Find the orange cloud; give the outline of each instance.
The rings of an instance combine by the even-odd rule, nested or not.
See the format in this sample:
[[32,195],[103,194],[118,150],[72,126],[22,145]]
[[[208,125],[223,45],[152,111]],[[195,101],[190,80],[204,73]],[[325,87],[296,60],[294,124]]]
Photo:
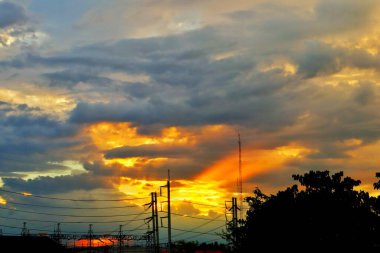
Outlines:
[[[150,136],[139,134],[137,127],[132,126],[130,123],[115,123],[104,122],[98,123],[89,126],[86,131],[90,136],[97,148],[104,151],[125,146],[138,146],[150,144],[157,145],[163,144],[180,145],[191,145],[189,133],[183,129],[175,127],[170,127],[164,128],[158,136]],[[148,164],[154,162],[161,162],[166,159],[165,157],[159,158],[143,159],[136,157],[132,157],[130,158],[125,158],[103,159],[106,165],[119,164],[128,167],[133,167],[139,163],[143,163]]]

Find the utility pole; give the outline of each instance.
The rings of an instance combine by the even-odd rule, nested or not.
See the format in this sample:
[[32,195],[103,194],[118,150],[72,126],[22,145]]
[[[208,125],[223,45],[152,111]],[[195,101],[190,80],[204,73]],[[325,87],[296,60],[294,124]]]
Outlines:
[[91,253],[92,251],[92,243],[93,235],[92,224],[89,224],[88,236],[89,240],[89,249]]
[[234,243],[235,248],[236,248],[239,242],[240,237],[239,239],[238,222],[238,213],[239,207],[238,209],[237,199],[236,197],[232,197],[232,207],[231,209],[233,217],[232,220],[233,231]]
[[232,221],[233,227],[235,231],[235,239],[237,239],[236,232],[238,225],[238,216],[237,214],[238,210],[237,203],[237,199],[238,198],[234,197],[232,199],[232,212],[233,216]]
[[23,222],[23,227],[21,232],[21,236],[28,236],[29,234],[29,232],[26,226],[27,223],[25,222]]
[[171,253],[171,247],[172,243],[171,236],[171,197],[170,192],[171,194],[170,187],[170,170],[168,170],[168,174],[167,183],[166,185],[160,187],[160,196],[162,196],[162,188],[167,188],[167,201],[166,201],[168,205],[167,210],[167,216],[163,217],[160,218],[167,218],[168,220],[168,253]]
[[122,252],[123,240],[123,236],[124,238],[122,231],[122,225],[120,225],[119,228],[118,240],[119,244],[118,246],[119,252],[120,253]]
[[60,245],[61,243],[61,232],[60,223],[57,223],[57,229],[55,229],[54,234],[55,239]]
[[151,192],[151,202],[145,205],[149,205],[148,206],[149,209],[150,207],[152,212],[151,217],[148,218],[148,222],[152,221],[152,227],[153,241],[153,248],[154,253],[159,253],[160,249],[159,236],[158,217],[157,200],[157,193],[155,192]]
[[[239,208],[237,203],[237,199],[236,197],[232,197],[232,201],[226,201],[226,222],[229,226],[232,232],[232,238],[234,247],[236,248],[239,240],[238,231],[238,212]],[[228,220],[227,215],[228,214],[232,214],[232,220]],[[229,208],[228,206],[227,208],[227,203],[231,203],[233,205]]]
[[159,232],[158,220],[158,216],[157,199],[157,193],[155,192],[153,193],[154,199],[153,205],[154,207],[154,212],[155,220],[154,218],[155,223],[155,227],[156,231],[155,230],[156,240],[156,253],[159,253],[160,249]]

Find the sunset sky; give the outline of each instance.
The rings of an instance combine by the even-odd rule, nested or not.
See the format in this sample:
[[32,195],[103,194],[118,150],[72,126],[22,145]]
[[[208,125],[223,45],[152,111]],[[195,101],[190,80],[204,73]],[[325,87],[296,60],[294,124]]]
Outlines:
[[[380,129],[380,2],[376,0],[279,0],[275,1],[261,0],[94,0],[15,0],[0,2],[0,186],[11,191],[66,198],[89,199],[144,197],[148,199],[126,204],[136,205],[136,209],[124,213],[138,213],[149,200],[149,194],[165,184],[168,168],[173,180],[173,208],[176,213],[212,219],[224,213],[224,201],[230,200],[236,190],[238,163],[237,132],[241,134],[244,191],[247,196],[256,186],[271,194],[294,183],[290,175],[315,170],[343,171],[346,175],[362,180],[362,188],[374,194],[375,173],[379,171]],[[70,205],[74,203],[63,203],[0,192],[0,208],[59,212],[14,205],[7,202]],[[22,221],[1,219],[5,217],[37,219],[41,216],[4,209],[0,211],[0,225],[21,226]],[[178,216],[177,227],[189,229],[203,223]],[[74,230],[87,231],[88,227],[83,225],[66,225]],[[113,230],[119,225],[103,224],[96,227]],[[98,209],[97,213],[111,214],[119,211]],[[204,232],[221,224],[217,223],[204,226]],[[191,202],[220,206],[215,208],[189,203]],[[32,223],[31,227],[42,227],[50,224]],[[65,213],[86,213],[79,209]],[[8,228],[12,232],[19,233],[19,229]]]

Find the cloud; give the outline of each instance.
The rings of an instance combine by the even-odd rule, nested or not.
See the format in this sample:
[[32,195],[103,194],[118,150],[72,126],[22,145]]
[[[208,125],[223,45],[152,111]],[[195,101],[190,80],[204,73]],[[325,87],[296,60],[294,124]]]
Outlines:
[[[10,150],[18,157],[24,154],[31,154],[29,170],[48,170],[47,156],[59,161],[72,156],[84,163],[87,170],[105,177],[121,176],[156,178],[165,174],[166,169],[170,168],[182,178],[194,178],[204,170],[231,154],[236,147],[234,127],[240,128],[249,150],[274,150],[278,147],[297,144],[314,151],[304,157],[305,165],[328,166],[327,160],[349,159],[352,151],[374,143],[380,138],[377,129],[379,123],[378,106],[380,96],[378,84],[380,80],[378,56],[361,41],[368,36],[376,38],[374,25],[378,15],[377,2],[370,0],[362,2],[337,0],[332,2],[323,0],[304,3],[297,1],[281,1],[274,3],[260,1],[249,3],[239,0],[235,6],[226,2],[218,8],[216,1],[191,3],[177,2],[153,3],[149,1],[134,2],[130,5],[120,2],[99,5],[88,11],[75,31],[88,32],[104,19],[104,25],[115,24],[115,30],[128,29],[122,36],[113,35],[114,30],[104,33],[98,32],[96,43],[81,43],[73,48],[48,52],[28,50],[0,62],[3,72],[17,70],[20,76],[29,74],[32,70],[38,73],[33,85],[64,94],[74,101],[64,112],[65,117],[55,121],[50,117],[38,117],[37,107],[45,112],[47,106],[36,106],[30,103],[15,110],[16,105],[1,104],[0,109],[6,129],[3,134],[9,137],[3,146],[5,154],[10,155]],[[136,128],[139,137],[160,138],[163,129],[175,126],[188,130],[195,141],[189,145],[154,143],[125,143],[119,140],[131,136],[112,135],[113,140],[104,139],[105,147],[97,146],[87,130],[100,122],[114,124],[125,122]],[[156,14],[137,17],[145,22],[122,27],[114,22],[125,16],[114,15],[115,7],[122,14],[145,8],[148,13]],[[26,160],[3,158],[7,173],[25,167]],[[201,133],[205,126],[227,126],[230,131],[221,131],[211,137]],[[185,13],[182,25],[186,27],[179,32],[181,19],[168,10],[160,20],[158,11],[165,8]],[[132,167],[116,163],[116,159],[133,158],[137,158]],[[287,164],[289,172],[302,165],[301,161]],[[147,36],[158,27],[165,27],[160,33]],[[199,13],[203,6],[215,7]],[[351,140],[357,140],[358,145],[347,145]],[[168,25],[178,22],[174,30]],[[156,157],[168,159],[153,162]],[[158,18],[156,23],[151,22],[151,18]],[[263,176],[261,182],[271,179]],[[201,22],[189,20],[200,18]],[[185,11],[189,5],[191,12]]]
[[[159,2],[147,0],[141,1],[132,1],[127,4],[122,1],[114,1],[99,5],[89,9],[77,23],[76,28],[83,32],[88,36],[93,36],[102,30],[103,39],[110,40],[116,40],[122,38],[139,38],[160,37],[175,34],[181,34],[208,26],[215,25],[227,20],[226,13],[234,12],[255,6],[259,1],[246,1],[242,0],[231,2],[226,0],[194,1],[189,2],[172,0],[163,2]],[[103,29],[112,25],[113,29]],[[126,23],[130,24],[128,26],[122,25]]]
[[0,48],[5,47],[18,46],[18,48],[36,48],[40,46],[47,40],[49,36],[45,33],[37,29],[36,28],[36,20],[35,15],[30,12],[25,6],[15,2],[5,1],[0,1]]
[[22,6],[11,2],[3,1],[4,2],[0,2],[0,28],[5,28],[16,25],[21,25],[27,22],[29,18],[26,9]]
[[112,188],[112,184],[92,175],[82,174],[80,175],[63,176],[53,177],[39,177],[35,179],[24,180],[19,178],[3,178],[4,185],[13,189],[17,191],[26,192],[33,192],[33,194],[52,194],[69,192],[75,190],[88,190],[88,191],[101,188]]
[[159,157],[166,157],[173,158],[183,156],[187,153],[191,151],[189,148],[177,146],[169,145],[141,145],[137,147],[129,147],[127,146],[106,151],[105,156],[106,159],[116,158],[139,157],[148,157],[152,158]]
[[[18,104],[6,102],[0,104],[1,125],[0,134],[4,137],[0,143],[0,176],[17,176],[14,173],[22,172],[22,174],[27,174],[27,172],[38,171],[42,173],[49,171],[65,170],[68,168],[52,163],[58,161],[70,160],[70,156],[76,156],[76,149],[82,147],[86,143],[85,139],[78,138],[78,126],[66,123],[50,117],[41,113],[41,109],[37,107],[31,107],[25,104]],[[73,151],[69,152],[70,148]]]

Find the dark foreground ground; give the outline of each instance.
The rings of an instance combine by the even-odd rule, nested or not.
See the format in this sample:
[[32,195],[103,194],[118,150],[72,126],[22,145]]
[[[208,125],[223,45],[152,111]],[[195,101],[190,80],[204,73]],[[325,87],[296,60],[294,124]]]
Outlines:
[[0,246],[1,244],[0,252],[5,253],[46,253],[65,253],[67,252],[64,247],[47,237],[38,236],[24,236],[26,237],[18,236],[0,236]]

